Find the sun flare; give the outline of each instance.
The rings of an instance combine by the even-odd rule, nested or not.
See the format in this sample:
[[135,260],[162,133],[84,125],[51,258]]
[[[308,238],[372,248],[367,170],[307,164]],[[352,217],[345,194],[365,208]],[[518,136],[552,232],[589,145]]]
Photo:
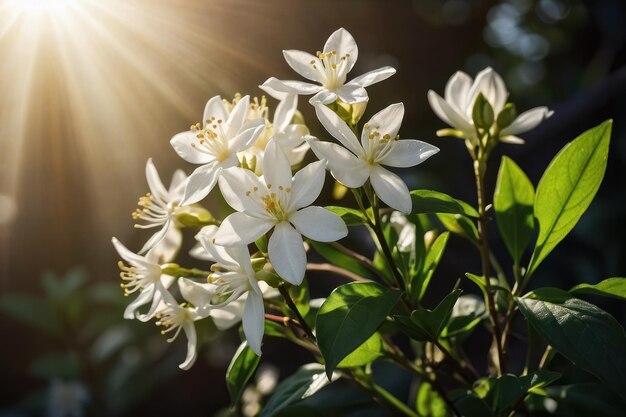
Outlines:
[[57,13],[65,11],[69,7],[76,3],[76,0],[7,0],[7,7],[20,12],[40,13],[42,12],[51,13]]

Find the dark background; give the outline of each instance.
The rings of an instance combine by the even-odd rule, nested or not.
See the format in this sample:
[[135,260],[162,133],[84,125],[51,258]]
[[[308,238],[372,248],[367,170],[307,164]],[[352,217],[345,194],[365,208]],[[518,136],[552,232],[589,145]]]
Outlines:
[[[11,9],[10,1],[0,9],[0,57],[0,294],[25,294],[38,297],[29,311],[44,320],[50,311],[71,316],[58,332],[25,325],[34,320],[0,312],[0,367],[3,381],[0,393],[0,409],[16,415],[43,414],[51,379],[79,380],[90,390],[89,413],[104,415],[209,415],[228,401],[222,375],[236,346],[236,334],[217,338],[189,372],[179,371],[176,365],[184,354],[183,342],[167,346],[152,324],[124,323],[120,312],[126,301],[117,287],[117,257],[109,241],[114,234],[132,248],[139,248],[146,236],[133,230],[130,215],[138,197],[147,191],[143,172],[146,159],[152,157],[166,182],[175,168],[192,169],[176,156],[168,142],[171,136],[199,120],[205,101],[217,93],[229,98],[237,92],[260,96],[257,86],[270,76],[299,79],[282,59],[281,49],[318,50],[333,30],[345,26],[357,40],[360,55],[352,76],[383,65],[395,66],[397,75],[368,89],[371,98],[365,118],[393,102],[405,102],[406,114],[400,135],[434,143],[442,151],[419,168],[402,172],[410,188],[437,189],[472,203],[476,201],[470,161],[462,141],[436,137],[435,131],[445,125],[432,113],[425,96],[430,88],[442,94],[447,79],[459,68],[472,75],[490,65],[504,77],[518,111],[545,104],[556,114],[532,132],[523,135],[526,145],[503,145],[494,153],[487,178],[492,188],[501,153],[509,154],[526,172],[535,185],[551,159],[566,142],[608,118],[615,119],[606,177],[594,202],[575,229],[542,265],[531,286],[570,286],[626,274],[624,234],[626,230],[625,188],[626,52],[626,3],[618,0],[580,1],[553,0],[339,1],[144,1],[79,2],[79,11],[31,15]],[[427,296],[436,303],[465,271],[479,271],[478,257],[469,243],[457,238],[452,240]],[[283,377],[309,359],[306,352],[291,349],[285,343],[266,338],[263,361],[278,366]],[[60,277],[77,265],[85,281],[66,297],[50,295],[41,278],[47,270]],[[94,343],[120,336],[109,328],[125,329],[126,340],[106,358],[94,359]],[[304,98],[300,106],[313,133],[326,138]],[[602,300],[602,305],[624,324],[626,314],[620,303]],[[332,287],[332,280],[321,278],[312,285],[319,296]],[[366,252],[369,248],[356,231],[352,242]],[[507,252],[494,244],[496,255],[508,266]],[[37,310],[36,304],[52,304],[51,310]],[[322,202],[332,202],[328,192]]]

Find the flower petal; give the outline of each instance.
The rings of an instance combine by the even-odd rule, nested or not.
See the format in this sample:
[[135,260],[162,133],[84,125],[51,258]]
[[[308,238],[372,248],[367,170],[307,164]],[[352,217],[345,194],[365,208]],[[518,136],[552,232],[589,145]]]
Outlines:
[[347,84],[335,90],[335,94],[344,102],[350,104],[360,103],[368,100],[368,95],[366,89],[358,85],[354,84]]
[[182,169],[177,169],[174,173],[172,177],[168,191],[169,195],[173,198],[181,197],[184,190],[185,183],[187,176]]
[[124,311],[123,315],[124,319],[135,319],[137,315],[136,310],[140,307],[148,303],[152,302],[154,294],[155,284],[150,284],[141,290],[138,296],[128,305]]
[[444,98],[447,103],[456,111],[461,114],[465,114],[468,107],[469,91],[472,85],[472,78],[462,71],[457,71],[450,79],[446,85]]
[[472,125],[466,120],[443,99],[438,94],[431,90],[428,93],[428,98],[431,108],[440,119],[449,125],[464,132],[469,132],[473,130]]
[[257,139],[265,127],[263,120],[258,118],[259,122],[263,122],[263,124],[258,123],[252,124],[252,126],[244,130],[236,136],[229,141],[229,148],[233,154],[239,152],[243,151],[252,145]]
[[237,135],[243,126],[245,120],[248,112],[249,106],[250,98],[247,94],[239,100],[230,113],[226,122],[228,127],[227,133],[228,137],[232,138]]
[[147,162],[145,171],[147,180],[151,193],[156,197],[164,201],[169,201],[169,193],[165,188],[153,162],[151,157]]
[[242,319],[243,331],[249,346],[254,351],[256,355],[261,356],[261,345],[264,332],[264,315],[265,313],[262,296],[253,291],[249,292],[246,300]]
[[393,139],[397,136],[404,114],[404,108],[403,103],[395,103],[383,109],[370,118],[366,125],[370,126],[370,129],[363,129],[361,137],[361,144],[366,151],[369,147],[369,135],[372,129],[378,129],[381,135],[388,134]]
[[201,308],[211,305],[211,300],[215,294],[217,286],[212,284],[196,282],[187,278],[179,278],[178,283],[181,294],[184,299],[196,307]]
[[289,220],[295,227],[298,232],[312,240],[322,242],[334,242],[347,236],[348,230],[344,221],[337,215],[321,207],[315,206],[310,206],[302,209],[291,215]]
[[159,266],[147,261],[144,257],[134,253],[127,248],[120,242],[117,238],[113,237],[112,242],[114,246],[120,257],[122,257],[125,261],[134,266],[151,268]]
[[328,142],[324,142],[316,140],[309,140],[308,142],[316,156],[321,159],[325,159],[333,177],[342,184],[350,188],[356,188],[362,186],[369,176],[369,170],[363,161],[355,156],[346,149],[336,144]]
[[274,77],[271,77],[263,83],[261,87],[266,87],[270,89],[278,92],[299,94],[300,95],[307,95],[314,94],[318,92],[324,88],[319,85],[300,81],[290,80],[279,80]]
[[277,187],[290,188],[292,185],[292,178],[291,167],[283,149],[274,140],[270,140],[265,149],[263,161],[263,169],[264,181],[270,191],[271,191],[271,187]]
[[179,368],[183,370],[187,370],[191,368],[195,362],[197,358],[197,335],[194,322],[190,320],[186,320],[182,325],[182,327],[186,335],[187,339],[187,355],[183,363],[179,364]]
[[293,183],[291,189],[288,211],[296,210],[302,207],[310,206],[318,197],[323,187],[325,178],[326,164],[322,161],[316,161],[308,165],[297,172],[293,178]]
[[202,228],[200,232],[196,234],[195,239],[200,243],[206,258],[208,260],[219,263],[225,266],[235,269],[239,266],[237,261],[232,257],[229,249],[233,249],[214,244],[214,238],[219,228],[213,224]]
[[146,253],[145,258],[149,261],[159,265],[172,261],[176,256],[182,244],[182,233],[176,226],[169,226],[163,239],[154,247]]
[[380,166],[375,166],[372,171],[370,176],[370,180],[375,191],[379,198],[390,207],[407,214],[411,212],[412,207],[412,203],[408,189],[406,185],[400,177]]
[[495,114],[498,114],[505,104],[508,97],[508,92],[504,83],[500,75],[491,68],[488,67],[478,74],[468,94],[469,99],[468,106],[466,110],[466,115],[471,115],[472,109],[477,96],[482,93],[492,106]]
[[203,114],[202,126],[206,127],[206,121],[214,117],[214,118],[218,120],[223,120],[225,123],[228,118],[229,114],[224,105],[222,97],[218,95],[213,97],[206,103]]
[[543,106],[541,107],[537,107],[526,111],[522,113],[507,127],[501,130],[501,136],[517,135],[519,134],[533,129],[544,120],[551,116],[554,112]]
[[389,66],[385,66],[380,68],[370,71],[355,78],[346,84],[349,85],[357,85],[363,87],[367,87],[374,84],[384,80],[390,77],[396,73],[396,71],[393,67]]
[[257,200],[247,195],[247,192],[255,189],[265,191],[266,187],[252,171],[237,167],[232,167],[222,171],[219,180],[219,185],[222,195],[228,204],[234,209],[241,212],[244,211],[261,216],[265,213],[265,208]]
[[346,56],[347,66],[345,73],[350,71],[354,65],[358,57],[358,47],[352,35],[344,28],[340,28],[331,34],[325,44],[323,51],[324,52],[336,51],[338,56]]
[[280,100],[279,104],[278,104],[274,113],[273,122],[274,130],[278,132],[283,132],[291,122],[297,109],[298,100],[298,96],[295,94],[288,94],[284,99]]
[[347,148],[359,157],[363,156],[364,152],[355,135],[345,122],[339,118],[339,116],[327,107],[319,104],[315,106],[316,113],[318,118],[327,131]]
[[307,259],[301,235],[287,222],[282,222],[275,226],[274,230],[269,240],[269,256],[271,264],[279,275],[288,282],[294,285],[300,285],[304,277]]
[[[321,82],[320,72],[319,70],[323,68],[321,61],[315,56],[303,51],[295,50],[283,50],[284,57],[290,67],[299,74],[308,79],[317,82]],[[314,69],[314,64],[318,68]]]
[[525,143],[524,139],[521,138],[513,135],[509,135],[505,136],[500,136],[500,141],[504,143],[515,144],[523,144]]
[[190,205],[196,203],[204,198],[208,195],[215,185],[221,168],[214,162],[198,167],[189,177],[185,189],[183,200],[180,205]]
[[170,216],[165,221],[161,229],[157,232],[153,234],[138,253],[139,254],[143,254],[149,251],[162,241],[168,232],[171,227],[173,226],[172,221]]
[[310,104],[316,106],[314,105],[322,104],[324,105],[332,103],[337,100],[337,95],[333,92],[323,89],[314,95],[309,101]]
[[215,236],[215,244],[223,246],[237,246],[250,244],[266,233],[275,225],[269,220],[249,216],[248,214],[236,212],[226,217],[221,224]]
[[405,168],[417,165],[423,162],[431,156],[439,152],[439,148],[418,140],[408,139],[404,139],[396,142],[391,152],[381,160],[376,162],[388,166]]
[[175,135],[170,141],[171,146],[172,146],[177,154],[183,159],[188,162],[196,164],[205,164],[215,160],[214,156],[203,152],[199,152],[194,146],[198,143],[197,133],[193,131],[187,131]]
[[210,311],[210,315],[218,330],[225,330],[240,322],[242,318],[244,309],[244,304],[247,294],[245,294],[238,299],[219,309],[213,309]]

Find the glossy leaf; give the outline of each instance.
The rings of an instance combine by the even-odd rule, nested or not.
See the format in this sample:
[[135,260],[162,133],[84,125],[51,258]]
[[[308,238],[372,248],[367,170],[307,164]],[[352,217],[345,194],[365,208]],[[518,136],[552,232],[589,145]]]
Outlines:
[[430,247],[427,252],[422,269],[419,273],[414,276],[410,283],[410,289],[412,297],[420,302],[424,295],[432,277],[444,253],[449,237],[449,232],[445,232],[438,236]]
[[437,214],[438,218],[446,229],[453,233],[458,234],[466,238],[475,245],[479,245],[479,238],[476,226],[468,217],[462,215],[448,214]]
[[384,342],[380,334],[376,332],[362,344],[351,353],[344,358],[337,366],[339,368],[347,368],[363,366],[369,364],[383,355]]
[[350,208],[343,207],[339,206],[327,206],[324,208],[340,216],[347,226],[355,226],[365,224],[367,223],[367,219],[361,211]]
[[537,267],[554,248],[573,228],[590,204],[599,188],[606,169],[611,131],[613,121],[609,120],[585,132],[576,139],[565,146],[551,162],[542,177],[537,188],[534,206],[534,213],[539,223],[539,233],[536,246],[528,270],[528,274],[532,274]]
[[260,357],[256,355],[252,349],[248,346],[247,342],[243,341],[235,353],[227,370],[226,375],[226,381],[228,390],[230,395],[231,407],[237,404],[244,390],[245,386],[254,373],[260,361]]
[[423,417],[446,417],[451,416],[445,402],[437,392],[433,389],[431,383],[423,381],[420,386],[416,398],[416,409],[419,415]]
[[626,336],[622,327],[612,316],[594,305],[574,297],[567,292],[556,288],[544,288],[536,290],[517,300],[520,310],[534,329],[556,350],[577,366],[594,375],[606,384],[608,388],[613,390],[626,399]]
[[496,222],[506,246],[514,260],[518,262],[533,236],[534,228],[533,203],[535,194],[533,185],[523,171],[509,158],[503,156],[499,171],[494,196],[494,208],[496,215]]
[[440,192],[429,190],[414,190],[410,192],[412,201],[412,214],[423,213],[443,213],[458,214],[473,217],[478,217],[478,212],[470,205],[462,201]]
[[411,314],[411,320],[422,332],[428,336],[428,340],[433,342],[437,341],[440,335],[447,324],[449,322],[452,310],[462,291],[463,290],[457,289],[450,293],[441,301],[437,307],[432,310],[425,309],[421,310],[414,310]]
[[330,244],[321,242],[309,241],[310,245],[314,248],[317,253],[332,264],[338,266],[356,274],[362,277],[370,278],[374,277],[371,271],[361,263],[354,258],[341,252]]
[[615,278],[608,278],[594,285],[582,283],[570,289],[570,293],[579,294],[588,294],[616,298],[622,300],[626,300],[626,278],[617,277]]
[[327,375],[330,375],[340,362],[364,342],[369,339],[392,309],[401,295],[399,291],[386,288],[376,282],[356,282],[339,286],[332,292],[322,305],[317,315],[316,328],[318,346],[325,361]]

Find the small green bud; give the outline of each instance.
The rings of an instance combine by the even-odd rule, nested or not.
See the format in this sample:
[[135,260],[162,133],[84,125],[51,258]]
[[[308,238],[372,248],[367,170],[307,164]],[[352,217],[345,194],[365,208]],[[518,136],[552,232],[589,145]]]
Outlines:
[[272,272],[268,271],[264,269],[255,273],[255,278],[259,281],[264,281],[270,286],[274,288],[278,288],[282,282],[279,276]]
[[193,205],[184,211],[177,214],[176,219],[180,225],[184,227],[199,228],[209,225],[218,225],[219,223],[212,215],[209,211],[198,205]]
[[268,251],[268,240],[266,235],[264,235],[255,241],[255,244],[259,251],[263,253],[267,253]]
[[493,109],[491,105],[487,100],[481,92],[476,99],[473,107],[472,116],[475,125],[480,128],[487,130],[490,129],[494,121],[494,113]]
[[514,121],[517,116],[517,112],[516,109],[515,104],[511,103],[507,103],[500,112],[497,117],[497,124],[500,129],[503,129],[509,126]]

